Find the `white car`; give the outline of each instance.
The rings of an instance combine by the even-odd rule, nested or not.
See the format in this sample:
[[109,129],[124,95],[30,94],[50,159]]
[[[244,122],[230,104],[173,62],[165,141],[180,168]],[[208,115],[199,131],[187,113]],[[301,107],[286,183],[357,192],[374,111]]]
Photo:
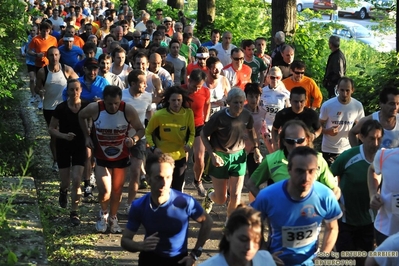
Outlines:
[[338,16],[340,17],[344,17],[344,15],[354,15],[358,17],[360,19],[364,19],[368,17],[369,17],[369,15],[370,11],[374,9],[374,5],[368,2],[364,1],[355,0],[356,5],[355,7],[351,7],[343,8],[338,7]]

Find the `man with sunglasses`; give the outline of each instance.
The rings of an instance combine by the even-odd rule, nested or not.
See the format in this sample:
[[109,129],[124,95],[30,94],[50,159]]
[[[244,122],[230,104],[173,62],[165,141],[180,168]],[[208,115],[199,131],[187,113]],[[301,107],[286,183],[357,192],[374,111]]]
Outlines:
[[206,62],[206,61],[209,57],[209,52],[207,48],[205,47],[199,47],[195,56],[196,60],[195,62],[191,63],[187,66],[187,77],[189,76],[194,69],[200,69],[204,71],[205,72],[207,71]]
[[364,117],[364,110],[361,102],[351,97],[354,91],[354,85],[353,80],[347,77],[343,77],[338,81],[337,86],[338,96],[330,99],[322,104],[319,118],[323,127],[322,131],[323,135],[322,145],[321,149],[323,153],[323,156],[330,166],[338,156],[343,152],[351,148],[349,140],[349,133],[355,124],[357,124],[360,119]]
[[[289,178],[290,177],[287,165],[287,159],[292,151],[297,147],[302,146],[306,146],[313,147],[312,138],[312,134],[304,123],[299,120],[290,120],[283,127],[280,134],[280,149],[272,153],[267,155],[259,166],[247,181],[246,186],[255,197],[259,194],[261,185],[266,182],[269,184],[275,183]],[[316,180],[330,188],[335,194],[338,200],[340,196],[340,191],[337,180],[332,174],[328,167],[327,163],[323,158],[322,154],[318,152],[317,159],[317,163],[318,167],[316,176]]]
[[[320,166],[318,153],[313,149],[309,147],[297,147],[293,149],[288,157],[288,174],[286,179],[262,190],[251,205],[262,213],[262,219],[268,219],[270,232],[274,232],[269,237],[269,251],[276,254],[283,261],[285,265],[314,265],[314,260],[318,254],[328,254],[333,250],[338,234],[338,220],[342,215],[339,205],[333,194],[328,188],[316,181]],[[319,249],[319,234],[323,221],[325,230],[323,240]],[[316,252],[318,249],[320,253]]]
[[320,108],[323,98],[320,89],[317,85],[314,80],[310,78],[305,76],[305,72],[306,66],[304,62],[299,60],[296,60],[291,63],[290,70],[292,75],[289,77],[283,80],[283,82],[287,90],[291,91],[292,88],[297,87],[303,87],[306,91],[306,102],[305,107],[311,108],[316,111],[316,108]]
[[276,150],[278,146],[278,137],[279,131],[284,125],[287,122],[294,119],[299,120],[305,123],[305,124],[312,133],[312,140],[316,139],[321,134],[322,128],[319,119],[318,113],[312,109],[305,107],[306,100],[306,96],[307,92],[303,87],[294,87],[291,91],[289,100],[291,106],[278,111],[273,122],[273,126],[271,130],[273,143]]
[[251,82],[252,69],[248,66],[244,64],[244,53],[242,49],[238,48],[231,49],[231,58],[232,62],[228,65],[223,68],[222,74],[227,78],[229,82],[231,87],[238,87],[244,90],[246,84]]

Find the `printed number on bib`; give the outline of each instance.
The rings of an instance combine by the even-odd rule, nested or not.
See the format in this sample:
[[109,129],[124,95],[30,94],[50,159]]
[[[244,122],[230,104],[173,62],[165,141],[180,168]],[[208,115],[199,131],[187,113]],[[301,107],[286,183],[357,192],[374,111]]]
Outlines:
[[398,215],[399,215],[399,193],[395,193],[397,194],[392,194],[392,207],[391,205],[392,209],[392,213]]
[[265,106],[265,109],[267,113],[276,114],[279,110],[280,109],[276,106],[270,105],[269,106]]
[[318,227],[317,222],[314,223],[310,225],[298,226],[283,226],[282,229],[282,241],[283,247],[292,248],[297,248],[302,247],[308,245],[317,240],[317,231]]

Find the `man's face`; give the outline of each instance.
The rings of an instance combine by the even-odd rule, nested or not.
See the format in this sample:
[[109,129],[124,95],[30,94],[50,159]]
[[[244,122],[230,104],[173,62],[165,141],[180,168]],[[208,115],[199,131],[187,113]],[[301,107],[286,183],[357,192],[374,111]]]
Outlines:
[[380,103],[381,113],[382,111],[384,115],[388,117],[395,117],[397,114],[399,110],[399,95],[388,94],[388,101],[385,103]]
[[141,40],[141,45],[146,48],[150,43],[150,41],[149,37],[143,37],[142,35]]
[[255,50],[255,45],[251,45],[247,47],[246,47],[244,51],[245,52],[245,56],[249,58],[252,58],[254,54]]
[[231,57],[232,61],[232,65],[235,70],[241,70],[244,60],[244,53],[241,51],[237,51],[239,52],[234,52]]
[[296,155],[292,160],[290,169],[288,170],[290,177],[289,181],[293,189],[302,197],[308,195],[317,176],[318,170],[317,157],[313,155],[301,156],[303,155]]
[[53,16],[54,18],[58,18],[59,13],[58,9],[54,9],[53,12]]
[[162,11],[158,11],[157,10],[156,15],[157,20],[162,21],[163,17],[163,12]]
[[341,81],[338,85],[338,98],[341,103],[346,104],[350,102],[351,96],[354,91],[350,81]]
[[71,34],[73,37],[75,34],[75,29],[70,27],[66,29],[65,32],[67,34]]
[[225,33],[223,36],[222,41],[224,45],[228,45],[231,44],[232,40],[232,34],[230,33]]
[[220,38],[220,33],[212,33],[211,37],[211,41],[213,44],[217,44],[219,42]]
[[44,38],[48,37],[50,33],[50,29],[45,28],[41,28],[43,29],[40,29],[40,35]]
[[367,151],[372,154],[375,154],[378,150],[380,147],[382,140],[382,131],[378,129],[373,129],[365,136],[364,136],[361,134],[359,134],[359,137],[363,144],[363,148]]
[[147,32],[152,33],[154,31],[155,25],[154,23],[149,23],[147,22],[146,24]]
[[128,24],[122,24],[121,26],[123,30],[123,33],[125,36],[128,32],[129,28]]
[[58,49],[52,49],[47,53],[47,57],[49,61],[49,62],[51,65],[55,65],[59,63],[60,57],[60,53]]
[[117,41],[118,41],[122,40],[123,36],[123,31],[122,27],[117,27],[115,30],[115,35],[117,39]]
[[212,51],[209,51],[209,56],[212,57],[217,57],[216,53],[213,49]]
[[283,143],[289,153],[295,148],[301,146],[307,146],[308,144],[308,139],[307,139],[305,131],[301,126],[297,125],[291,125],[286,128],[285,133],[285,138],[283,141]]
[[250,93],[251,94],[247,94],[247,100],[249,107],[254,108],[256,108],[259,104],[260,100],[260,96],[262,95],[258,94]]
[[266,47],[266,41],[260,39],[255,42],[255,46],[257,53],[257,54],[261,54],[263,55],[265,51]]
[[88,58],[94,58],[96,53],[94,50],[90,50],[92,51],[85,52],[85,57]]
[[160,45],[162,41],[163,37],[162,39],[162,36],[158,35],[155,36],[154,35],[152,40],[154,44]]
[[284,62],[288,63],[286,64],[291,64],[293,62],[294,58],[294,50],[290,47],[286,47],[286,49],[282,52],[281,52]]
[[98,74],[98,72],[99,68],[95,67],[84,67],[85,77],[86,79],[90,81],[94,81]]
[[220,76],[220,74],[223,68],[223,66],[221,62],[218,62],[214,64],[209,68],[208,67],[209,73],[213,79],[218,79]]
[[105,59],[99,62],[101,63],[99,65],[101,70],[104,74],[109,72],[111,65],[112,64],[111,59]]
[[179,24],[175,24],[174,28],[176,33],[177,32],[183,33],[183,26]]
[[148,62],[146,58],[142,57],[143,58],[136,58],[134,62],[134,69],[139,69],[145,72],[146,72],[146,71],[148,67]]
[[306,95],[302,94],[292,94],[291,93],[290,98],[291,107],[294,113],[298,114],[303,112],[306,102]]
[[86,33],[91,35],[92,33],[92,25],[85,25],[85,29]]
[[162,61],[162,65],[164,65],[166,61],[167,54],[160,54]]
[[64,43],[65,47],[68,51],[72,49],[73,45],[73,40],[71,40],[65,41],[64,39]]
[[158,72],[162,64],[162,60],[161,56],[155,56],[151,57],[149,64],[149,70],[155,73],[159,73]]
[[121,53],[115,53],[114,62],[115,65],[120,66],[124,65],[125,60],[126,58],[126,54],[123,52],[119,52]]
[[193,81],[189,79],[188,86],[187,85],[188,90],[190,93],[194,93],[201,89],[202,85],[203,87],[204,81],[205,80],[198,81],[200,82]]
[[173,178],[173,171],[174,169],[172,165],[168,163],[154,163],[151,168],[151,175],[148,180],[150,184],[151,188],[151,194],[156,198],[169,195],[172,182]]
[[109,96],[105,96],[107,97],[104,97],[104,102],[105,108],[107,112],[112,114],[117,112],[119,108],[121,101],[121,97],[119,96],[113,97]]
[[208,57],[197,57],[197,60],[198,64],[201,68],[205,68],[206,66],[206,61]]
[[305,72],[305,68],[300,69],[296,68],[294,70],[290,70],[292,74],[292,77],[294,81],[299,82],[303,79]]
[[245,97],[242,97],[238,96],[234,98],[233,98],[228,102],[229,108],[229,112],[232,116],[236,117],[240,115],[243,110],[244,107]]
[[180,49],[180,45],[177,43],[173,43],[170,48],[170,52],[173,56],[177,56],[179,53]]
[[73,82],[69,84],[68,85],[67,93],[69,98],[77,100],[78,98],[79,100],[82,90],[80,83],[81,82]]
[[167,29],[167,32],[169,30],[172,24],[172,22],[165,22],[164,24]]
[[131,86],[134,91],[134,92],[139,93],[143,93],[145,90],[147,86],[146,80],[146,76],[144,75],[139,75],[138,78],[138,82],[132,82]]
[[136,44],[140,42],[141,34],[140,32],[134,32],[133,35],[133,39]]

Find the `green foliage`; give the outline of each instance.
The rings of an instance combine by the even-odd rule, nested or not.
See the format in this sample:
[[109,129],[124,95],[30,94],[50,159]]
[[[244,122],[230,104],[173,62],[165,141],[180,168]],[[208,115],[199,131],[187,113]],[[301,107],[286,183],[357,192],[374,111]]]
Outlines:
[[[351,40],[341,40],[341,49],[346,56],[347,64],[347,71],[346,75],[354,80],[355,90],[353,97],[362,102],[365,110],[366,115],[378,109],[378,94],[383,87],[388,85],[399,86],[398,73],[398,59],[394,52],[388,53],[382,53],[375,50],[365,44]],[[321,27],[321,23],[304,23],[300,21],[295,35],[293,39],[289,41],[296,46],[295,58],[303,61],[307,64],[306,75],[312,77],[321,88],[323,93],[324,99],[326,99],[327,93],[322,87],[322,82],[328,57],[330,53],[328,46],[328,39],[331,33],[331,26]],[[305,21],[311,18],[305,13],[300,19]],[[310,36],[309,32],[313,33]]]
[[17,74],[19,67],[17,47],[26,39],[27,12],[25,12],[26,3],[18,0],[4,0],[0,6],[0,81],[0,98],[12,97],[12,91],[17,89],[22,84],[21,80]]

